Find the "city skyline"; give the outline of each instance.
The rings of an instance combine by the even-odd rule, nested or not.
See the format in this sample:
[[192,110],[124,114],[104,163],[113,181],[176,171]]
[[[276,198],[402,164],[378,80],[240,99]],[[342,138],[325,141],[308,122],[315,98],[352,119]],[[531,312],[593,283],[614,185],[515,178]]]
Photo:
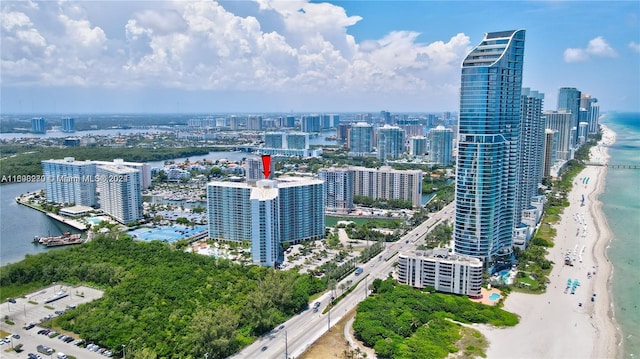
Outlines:
[[597,98],[605,111],[640,111],[640,68],[639,3],[630,1],[454,2],[420,1],[409,2],[357,1],[322,3],[302,1],[186,2],[182,3],[121,1],[104,6],[105,2],[2,2],[2,69],[0,79],[2,113],[94,113],[303,112],[355,112],[359,111],[422,112],[457,111],[459,103],[461,61],[486,32],[524,29],[528,32],[523,85],[545,93],[545,109],[555,109],[560,87],[575,87]]

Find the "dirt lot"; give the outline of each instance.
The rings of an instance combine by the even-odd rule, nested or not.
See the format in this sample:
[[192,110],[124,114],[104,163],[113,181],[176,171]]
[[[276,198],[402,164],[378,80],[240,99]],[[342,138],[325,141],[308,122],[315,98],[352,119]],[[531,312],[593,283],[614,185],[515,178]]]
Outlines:
[[349,351],[349,347],[344,336],[344,329],[345,325],[355,314],[355,310],[353,310],[344,316],[342,320],[336,324],[333,328],[314,343],[307,351],[303,353],[300,359],[317,359],[340,358],[345,358],[345,351]]

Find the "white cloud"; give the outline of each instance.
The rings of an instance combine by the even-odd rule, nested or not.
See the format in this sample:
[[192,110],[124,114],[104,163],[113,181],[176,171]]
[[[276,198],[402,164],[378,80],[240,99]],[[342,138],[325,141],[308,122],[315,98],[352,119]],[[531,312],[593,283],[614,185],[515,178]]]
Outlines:
[[587,46],[586,52],[592,55],[598,56],[609,57],[616,57],[617,55],[616,51],[609,45],[603,37],[599,36],[589,41],[588,48]]
[[[358,43],[347,31],[362,18],[348,15],[343,8],[327,3],[310,3],[306,0],[286,1],[257,0],[257,4],[239,2],[234,6],[255,6],[253,15],[238,16],[216,2],[205,1],[136,3],[137,8],[119,20],[121,26],[118,38],[96,25],[104,14],[86,9],[72,2],[65,2],[60,5],[44,2],[35,8],[29,3],[13,3],[13,7],[2,6],[2,85],[21,85],[37,83],[41,85],[155,87],[201,90],[245,90],[274,92],[291,91],[307,93],[352,91],[362,93],[386,93],[401,90],[405,93],[446,93],[456,97],[459,84],[459,65],[470,48],[469,37],[460,33],[447,40],[424,43],[418,42],[418,32],[394,31],[378,39],[371,39]],[[597,42],[592,45],[594,53],[606,53],[606,47]],[[139,10],[141,4],[148,4],[148,9]]]
[[564,61],[568,63],[578,62],[585,61],[589,59],[589,57],[585,50],[576,48],[569,48],[564,51]]
[[640,44],[636,43],[635,41],[631,41],[628,45],[629,48],[636,52],[640,53]]
[[597,36],[589,41],[587,47],[583,49],[579,48],[567,48],[564,52],[564,61],[568,63],[579,62],[589,60],[591,56],[604,57],[616,57],[617,53],[607,42],[602,36]]

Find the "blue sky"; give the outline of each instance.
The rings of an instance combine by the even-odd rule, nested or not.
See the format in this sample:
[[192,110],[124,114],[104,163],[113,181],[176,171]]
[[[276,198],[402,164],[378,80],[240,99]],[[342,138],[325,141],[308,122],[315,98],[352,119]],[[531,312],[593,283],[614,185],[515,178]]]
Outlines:
[[555,109],[558,87],[571,86],[598,98],[602,111],[640,111],[640,1],[343,1],[327,2],[257,0],[253,1],[67,1],[61,2],[1,1],[1,40],[0,104],[2,113],[32,113],[145,112],[149,113],[290,112],[376,112],[384,109],[394,112],[426,112],[457,111],[461,61],[470,49],[481,41],[485,32],[526,28],[524,85],[545,94],[545,109]]

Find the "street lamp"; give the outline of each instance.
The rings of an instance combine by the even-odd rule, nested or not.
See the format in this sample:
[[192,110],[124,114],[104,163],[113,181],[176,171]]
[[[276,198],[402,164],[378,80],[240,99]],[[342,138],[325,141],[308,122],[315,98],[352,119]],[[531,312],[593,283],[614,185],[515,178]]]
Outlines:
[[288,345],[287,332],[286,329],[284,333],[285,335],[285,359],[286,359],[290,358],[288,356]]
[[125,351],[126,345],[124,344],[122,344],[122,349],[123,347],[122,354],[122,358],[125,359]]

